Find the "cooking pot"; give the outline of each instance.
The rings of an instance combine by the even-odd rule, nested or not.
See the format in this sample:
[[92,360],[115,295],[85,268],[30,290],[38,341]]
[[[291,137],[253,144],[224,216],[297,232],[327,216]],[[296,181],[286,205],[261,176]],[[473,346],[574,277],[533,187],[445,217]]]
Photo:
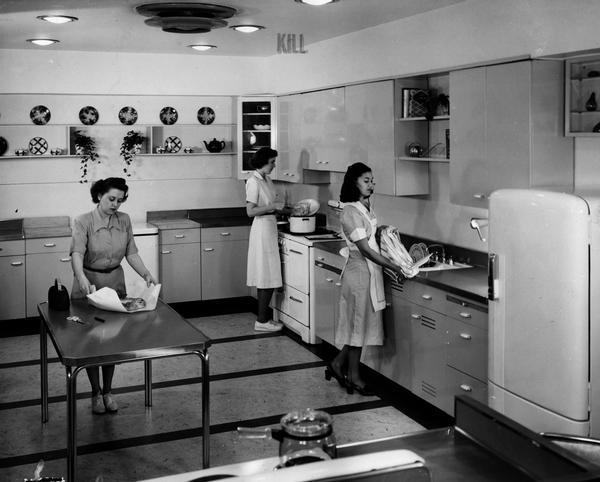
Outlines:
[[299,234],[311,233],[315,231],[316,223],[316,216],[289,216],[290,230],[291,233],[301,233]]
[[288,413],[281,418],[281,428],[252,428],[238,427],[238,433],[242,436],[248,438],[272,438],[280,442],[279,448],[280,464],[277,468],[281,468],[296,465],[335,458],[337,454],[336,442],[333,432],[333,423],[332,418],[328,413],[308,408]]

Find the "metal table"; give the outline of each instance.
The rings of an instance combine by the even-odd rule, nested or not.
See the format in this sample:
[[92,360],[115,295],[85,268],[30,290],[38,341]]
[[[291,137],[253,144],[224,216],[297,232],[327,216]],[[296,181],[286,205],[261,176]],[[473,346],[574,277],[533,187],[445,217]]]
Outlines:
[[[42,422],[48,422],[48,371],[47,334],[49,334],[60,359],[66,370],[67,416],[67,481],[76,481],[76,381],[78,373],[85,368],[144,360],[145,406],[152,406],[152,359],[191,354],[199,356],[202,362],[202,398],[203,468],[209,467],[210,428],[209,413],[209,360],[207,349],[211,345],[211,340],[166,304],[159,300],[155,310],[133,313],[109,312],[92,307],[86,300],[72,300],[69,311],[50,310],[46,302],[38,304],[38,310],[41,316],[40,338]],[[67,320],[67,316],[80,316],[85,324]]]

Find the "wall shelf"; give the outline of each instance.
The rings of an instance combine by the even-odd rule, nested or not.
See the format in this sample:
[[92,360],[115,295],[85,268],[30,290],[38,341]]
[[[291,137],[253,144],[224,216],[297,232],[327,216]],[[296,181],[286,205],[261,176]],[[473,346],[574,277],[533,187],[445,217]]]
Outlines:
[[[398,117],[400,118],[396,118],[396,121],[402,122],[415,121],[427,121],[429,120],[424,117]],[[451,116],[447,115],[441,115],[439,116],[435,116],[430,120],[432,121],[449,120]]]
[[401,156],[396,159],[402,161],[411,161],[432,162],[449,163],[450,159],[445,158],[433,157],[415,157],[405,156]]

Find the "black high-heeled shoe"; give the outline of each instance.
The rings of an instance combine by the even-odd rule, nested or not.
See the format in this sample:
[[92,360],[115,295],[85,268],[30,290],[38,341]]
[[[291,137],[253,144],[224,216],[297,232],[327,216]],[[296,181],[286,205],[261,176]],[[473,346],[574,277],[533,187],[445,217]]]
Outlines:
[[329,363],[325,369],[325,379],[329,381],[332,377],[336,379],[339,384],[342,388],[346,388],[347,386],[346,384],[347,380],[345,376],[341,375],[339,375],[332,367]]
[[374,396],[375,392],[367,385],[361,387],[348,380],[346,380],[346,390],[348,394],[353,394],[354,392],[355,391],[361,395],[366,396]]

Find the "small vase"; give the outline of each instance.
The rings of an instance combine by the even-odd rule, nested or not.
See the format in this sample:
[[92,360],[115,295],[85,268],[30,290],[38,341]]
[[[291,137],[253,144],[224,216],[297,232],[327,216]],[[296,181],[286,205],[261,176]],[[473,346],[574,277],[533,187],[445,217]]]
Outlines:
[[585,105],[586,110],[589,111],[595,111],[597,108],[597,104],[595,96],[595,92],[592,92],[592,93],[587,101]]

